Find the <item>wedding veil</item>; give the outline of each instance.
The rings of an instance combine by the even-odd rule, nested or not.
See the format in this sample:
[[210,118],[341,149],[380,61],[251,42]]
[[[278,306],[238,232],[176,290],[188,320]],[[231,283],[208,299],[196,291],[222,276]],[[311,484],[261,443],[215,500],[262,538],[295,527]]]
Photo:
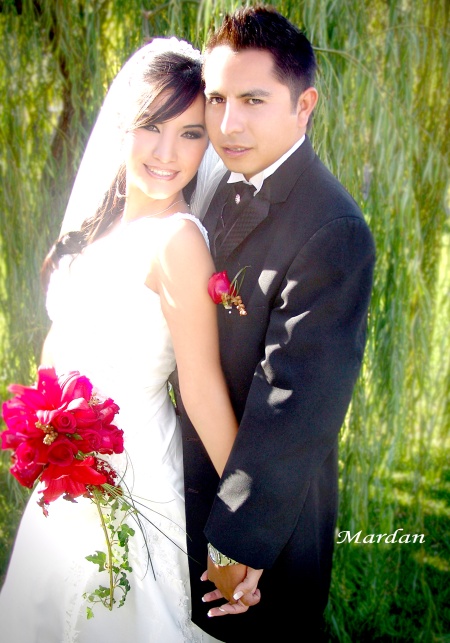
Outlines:
[[[83,221],[89,216],[93,215],[101,203],[115,176],[122,161],[122,146],[123,136],[129,116],[128,111],[134,103],[133,98],[139,89],[140,70],[144,70],[152,56],[166,52],[175,52],[197,61],[201,60],[201,54],[187,42],[172,38],[156,38],[138,50],[124,65],[114,80],[107,94],[91,134],[77,174],[61,227],[61,235],[74,230],[79,230]],[[226,169],[210,143],[197,173],[197,186],[191,201],[191,212],[202,219],[218,184]]]

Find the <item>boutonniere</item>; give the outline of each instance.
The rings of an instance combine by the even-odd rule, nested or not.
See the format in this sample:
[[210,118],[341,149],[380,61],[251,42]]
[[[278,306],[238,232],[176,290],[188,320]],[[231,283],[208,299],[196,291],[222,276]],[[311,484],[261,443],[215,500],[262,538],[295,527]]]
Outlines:
[[235,305],[240,315],[248,315],[239,292],[245,274],[245,271],[248,266],[244,266],[230,282],[226,271],[214,273],[209,280],[208,285],[208,292],[214,303],[222,305],[231,312],[232,306]]

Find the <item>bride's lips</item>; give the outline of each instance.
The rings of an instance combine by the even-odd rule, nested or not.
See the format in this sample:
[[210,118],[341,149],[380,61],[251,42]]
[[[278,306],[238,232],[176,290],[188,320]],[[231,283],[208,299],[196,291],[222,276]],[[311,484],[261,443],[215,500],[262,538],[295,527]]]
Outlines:
[[178,171],[172,170],[167,170],[150,166],[143,164],[148,174],[154,178],[167,181],[174,179],[178,175]]

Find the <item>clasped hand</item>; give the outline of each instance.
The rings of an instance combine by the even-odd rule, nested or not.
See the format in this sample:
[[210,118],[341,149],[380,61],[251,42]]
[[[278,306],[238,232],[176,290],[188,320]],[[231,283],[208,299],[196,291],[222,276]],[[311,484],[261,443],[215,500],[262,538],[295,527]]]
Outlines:
[[208,613],[209,617],[222,616],[228,614],[238,614],[246,612],[250,607],[260,602],[261,594],[257,586],[263,570],[257,570],[242,564],[238,564],[225,566],[217,566],[208,556],[207,570],[201,575],[201,581],[210,580],[216,585],[216,589],[204,595],[202,601],[209,602],[224,598],[229,602],[216,607],[211,608]]

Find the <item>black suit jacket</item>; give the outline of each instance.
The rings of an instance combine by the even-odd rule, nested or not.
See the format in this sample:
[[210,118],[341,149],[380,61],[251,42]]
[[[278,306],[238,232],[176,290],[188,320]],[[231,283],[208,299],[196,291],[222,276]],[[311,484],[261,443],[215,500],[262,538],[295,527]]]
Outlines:
[[[234,307],[231,313],[218,305],[222,365],[240,426],[236,441],[220,483],[206,452],[181,405],[183,431],[187,527],[194,622],[222,641],[260,640],[274,626],[281,637],[295,628],[312,634],[299,640],[320,640],[315,631],[327,602],[331,573],[334,533],[338,504],[337,438],[347,411],[363,357],[375,257],[373,238],[355,201],[316,156],[307,136],[304,142],[263,185],[261,206],[249,222],[243,214],[215,255],[216,269],[227,271],[231,280],[241,268],[248,265],[240,292],[248,314],[242,317]],[[262,601],[243,615],[207,618],[211,604],[201,603],[201,596],[212,588],[198,579],[206,567],[206,545],[208,540],[225,555],[254,568],[265,568],[260,583]],[[225,175],[209,207],[204,223],[211,236],[231,191]]]

